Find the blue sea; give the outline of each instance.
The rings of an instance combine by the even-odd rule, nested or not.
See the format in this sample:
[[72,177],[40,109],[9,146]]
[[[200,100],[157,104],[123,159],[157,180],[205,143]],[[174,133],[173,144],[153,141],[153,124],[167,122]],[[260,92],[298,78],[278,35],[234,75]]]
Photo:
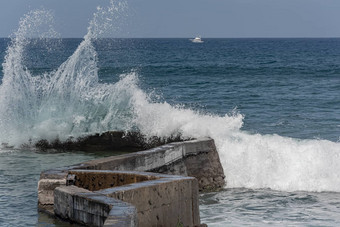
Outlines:
[[[48,22],[49,12],[39,10],[38,14],[29,14],[24,17],[18,30],[11,39],[0,39],[0,59],[2,63],[0,73],[0,143],[4,145],[0,150],[0,226],[65,226],[62,222],[47,217],[37,212],[37,184],[40,172],[47,169],[68,165],[108,155],[100,153],[68,152],[64,153],[42,153],[23,148],[21,144],[29,144],[41,139],[53,140],[57,138],[61,140],[113,130],[137,130],[147,136],[158,136],[165,137],[180,134],[185,138],[212,137],[215,141],[226,176],[226,186],[223,191],[201,194],[200,199],[201,221],[211,226],[337,226],[340,222],[340,110],[340,39],[223,39],[203,38],[204,43],[191,43],[189,38],[169,39],[136,39],[102,38],[97,36],[100,25],[91,24],[84,38],[71,39],[51,38],[47,35],[33,39],[30,29],[25,26]],[[38,34],[49,34],[39,30]]]

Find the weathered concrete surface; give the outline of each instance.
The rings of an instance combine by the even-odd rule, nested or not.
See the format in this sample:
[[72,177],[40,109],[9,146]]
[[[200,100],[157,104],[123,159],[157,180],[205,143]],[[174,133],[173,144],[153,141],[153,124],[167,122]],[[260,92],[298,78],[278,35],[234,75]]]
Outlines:
[[54,197],[55,199],[54,211],[57,216],[63,219],[76,222],[82,224],[93,226],[121,227],[122,226],[136,226],[137,222],[137,215],[135,207],[130,204],[96,193],[74,186],[62,186],[55,189]]
[[[97,226],[102,226],[109,223],[115,223],[123,218],[117,214],[126,213],[131,213],[131,209],[126,210],[121,208],[121,206],[113,205],[112,201],[104,198],[114,198],[132,205],[136,208],[138,219],[130,215],[132,219],[125,218],[123,222],[129,224],[120,226],[128,226],[132,223],[142,227],[155,226],[200,226],[198,195],[198,184],[196,179],[192,177],[187,177],[150,173],[118,171],[82,170],[70,171],[69,176],[75,176],[74,185],[80,184],[85,186],[97,182],[91,187],[96,190],[102,188],[104,189],[93,192],[87,190],[79,187],[71,186],[64,186],[56,188],[54,194],[54,210],[55,214],[64,219],[71,220],[79,223]],[[117,178],[126,179],[121,182],[121,186],[107,188],[105,184],[98,185],[98,179],[101,179],[104,175],[107,181],[111,177],[115,183]],[[140,179],[142,180],[131,183],[132,175],[134,179]],[[84,179],[91,180],[83,184]],[[122,207],[127,207],[124,202]],[[110,209],[115,208],[115,212]],[[108,218],[108,222],[106,224],[106,218]]]
[[213,140],[209,138],[203,138],[195,140],[182,142],[176,142],[164,145],[159,147],[144,151],[94,160],[83,163],[84,167],[88,169],[105,170],[142,171],[163,173],[194,177],[198,179],[200,191],[208,191],[221,189],[225,185],[223,169]]
[[[72,185],[79,187],[84,188],[91,191],[96,191],[108,188],[117,187],[128,184],[136,183],[151,180],[157,179],[157,177],[153,175],[148,174],[144,174],[140,172],[134,172],[128,173],[130,172],[108,171],[95,171],[77,170],[69,171],[68,178],[75,178],[72,181]],[[67,184],[70,185],[71,183]]]
[[[155,174],[154,176],[158,176],[160,179],[145,181],[135,184],[131,184],[124,186],[105,189],[97,192],[132,204],[136,207],[138,215],[138,225],[142,227],[153,226],[200,226],[200,222],[198,198],[198,184],[196,179],[192,177],[187,177],[168,175]],[[155,173],[147,173],[151,175]]]
[[68,168],[58,168],[60,169],[49,170],[45,171],[40,174],[40,179],[38,183],[38,209],[49,214],[53,214],[54,196],[54,189],[60,186],[62,186],[66,185],[67,180],[66,180],[68,172]]
[[[184,226],[190,226],[199,225],[198,198],[196,191],[202,191],[217,190],[223,187],[225,183],[223,171],[215,145],[213,140],[209,138],[202,138],[196,140],[180,142],[176,142],[140,152],[94,160],[76,165],[42,172],[38,186],[38,192],[39,208],[43,210],[54,212],[51,208],[56,203],[54,192],[58,186],[64,186],[72,184],[99,192],[104,196],[105,195],[125,201],[133,203],[136,207],[138,212],[138,223],[142,226],[151,226],[146,223],[153,223],[154,226],[167,225],[162,223],[170,223],[174,225],[186,223]],[[103,171],[99,173],[98,170],[133,171],[135,175],[143,175],[142,177],[128,176],[115,178],[107,172]],[[185,179],[182,177],[176,176],[162,175],[161,179],[152,178],[158,176],[155,172],[162,173],[196,177],[197,179],[191,178]],[[118,219],[112,219],[110,215],[111,223],[119,223]],[[146,171],[155,173],[147,173],[148,178],[144,173],[135,171]],[[112,207],[111,212],[120,210]],[[62,213],[58,215],[67,217],[67,215]],[[73,200],[79,197],[77,193],[77,197],[73,196]],[[167,217],[172,217],[172,220],[168,220]],[[66,197],[61,201],[67,201]],[[96,174],[91,173],[93,170]],[[191,209],[192,215],[189,214]],[[168,203],[171,199],[172,203]],[[197,212],[193,211],[197,208]],[[76,178],[78,175],[78,182]],[[162,201],[161,205],[158,204]]]
[[64,179],[43,179],[38,182],[38,198],[40,203],[46,205],[53,205],[54,203],[54,197],[53,193],[54,189],[60,186],[66,185],[66,180]]

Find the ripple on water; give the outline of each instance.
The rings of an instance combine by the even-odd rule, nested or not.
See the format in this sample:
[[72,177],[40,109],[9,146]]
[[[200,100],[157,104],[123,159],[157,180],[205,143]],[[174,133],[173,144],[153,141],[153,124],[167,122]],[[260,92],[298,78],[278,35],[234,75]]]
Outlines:
[[[0,153],[0,226],[14,226],[18,227],[35,226],[47,226],[51,227],[58,226],[71,226],[67,224],[38,213],[37,206],[37,185],[41,171],[57,167],[66,166],[101,157],[109,155],[79,152],[65,153],[38,153],[26,150],[7,150]],[[18,210],[20,210],[20,214],[18,214]]]
[[248,226],[246,225],[260,226],[339,226],[340,222],[340,217],[338,214],[340,206],[340,193],[336,193],[326,192],[322,193],[302,192],[289,192],[275,191],[267,189],[255,190],[239,188],[237,189],[229,189],[219,192],[202,194],[200,197],[200,209],[201,221],[209,226]]

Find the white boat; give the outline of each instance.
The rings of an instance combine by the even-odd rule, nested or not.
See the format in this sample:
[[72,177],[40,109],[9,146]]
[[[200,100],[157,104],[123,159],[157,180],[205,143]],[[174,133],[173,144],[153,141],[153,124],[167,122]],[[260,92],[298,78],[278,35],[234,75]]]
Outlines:
[[202,43],[205,41],[202,41],[200,36],[195,37],[194,39],[190,39],[190,41],[192,41],[194,43]]

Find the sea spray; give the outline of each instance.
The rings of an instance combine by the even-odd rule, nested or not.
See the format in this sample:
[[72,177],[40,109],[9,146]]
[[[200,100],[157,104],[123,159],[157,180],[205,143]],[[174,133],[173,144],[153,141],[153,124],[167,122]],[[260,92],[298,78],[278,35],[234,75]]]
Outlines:
[[35,116],[35,111],[39,105],[39,101],[38,97],[40,93],[41,85],[38,78],[32,76],[23,63],[25,55],[25,47],[36,40],[37,34],[41,35],[39,40],[57,36],[55,32],[51,27],[53,20],[51,12],[44,10],[37,10],[29,13],[22,18],[19,23],[19,28],[12,39],[11,45],[9,47],[3,65],[3,71],[4,75],[0,89],[0,124],[1,142],[8,142],[14,144],[28,138],[23,138],[22,132],[28,133],[30,126],[26,123],[32,122]]
[[33,76],[24,64],[24,59],[26,46],[40,34],[39,39],[53,38],[56,34],[50,25],[53,20],[52,12],[43,9],[30,12],[20,20],[18,31],[14,35],[12,42],[8,49],[3,66],[4,75],[0,91],[0,142],[18,146],[29,141],[34,142],[41,139],[52,140],[56,139],[65,140],[71,136],[76,137],[116,129],[125,129],[129,121],[129,102],[130,94],[124,96],[125,90],[120,84],[125,84],[124,79],[119,83],[112,85],[99,84],[98,79],[97,54],[93,46],[93,41],[110,33],[112,29],[117,23],[120,13],[124,12],[127,4],[111,1],[109,6],[103,8],[99,7],[90,23],[87,34],[74,53],[55,71]]
[[192,138],[204,136],[209,136],[214,139],[224,168],[228,187],[265,188],[292,191],[296,190],[319,191],[340,191],[340,160],[339,156],[340,144],[324,140],[300,140],[274,135],[251,134],[242,130],[244,116],[236,111],[232,113],[221,116],[210,114],[203,114],[190,109],[170,105],[166,102],[153,102],[149,94],[140,88],[137,73],[133,71],[120,76],[120,80],[114,84],[104,84],[98,82],[98,57],[92,41],[106,36],[111,28],[117,28],[116,21],[121,9],[125,9],[126,4],[116,5],[112,1],[109,7],[99,7],[89,25],[88,32],[73,54],[56,70],[38,75],[32,75],[25,65],[23,59],[30,31],[39,30],[40,24],[47,28],[47,34],[54,34],[49,26],[52,16],[50,12],[43,10],[34,11],[23,18],[9,48],[3,65],[4,71],[3,83],[0,88],[0,142],[18,146],[29,141],[34,142],[41,139],[51,140],[55,139],[66,140],[71,136],[75,138],[81,136],[113,130],[138,130],[148,137],[156,136],[165,137],[180,133],[184,138]]

